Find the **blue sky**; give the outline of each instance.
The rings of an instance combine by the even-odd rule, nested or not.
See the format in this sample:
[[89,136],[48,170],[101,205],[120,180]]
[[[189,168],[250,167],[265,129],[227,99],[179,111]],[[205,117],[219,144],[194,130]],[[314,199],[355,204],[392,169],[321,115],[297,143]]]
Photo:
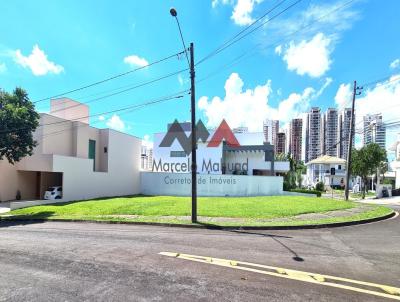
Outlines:
[[[364,88],[364,93],[357,101],[357,117],[367,113],[383,112],[385,121],[400,119],[399,109],[394,106],[400,103],[400,83],[396,77],[400,72],[400,23],[398,16],[400,2],[395,0],[382,1],[372,0],[355,1],[343,7],[347,1],[326,1],[304,0],[281,15],[195,68],[197,80],[212,75],[197,85],[198,117],[203,118],[212,127],[225,117],[232,126],[248,126],[251,130],[260,131],[263,118],[279,118],[283,125],[312,106],[341,108],[348,104],[352,81],[356,80],[362,84],[394,74],[383,86],[372,85]],[[33,101],[67,91],[119,73],[125,72],[182,50],[177,25],[169,13],[170,6],[176,7],[186,43],[194,42],[196,62],[201,59],[279,2],[270,0],[157,1],[17,1],[0,1],[2,16],[0,23],[0,87],[8,92],[18,86],[27,90]],[[90,119],[93,125],[99,127],[110,126],[140,137],[165,130],[166,124],[174,119],[190,120],[189,95],[185,97],[126,113],[108,114]],[[91,115],[149,101],[190,88],[186,71],[154,84],[90,103]],[[76,100],[86,102],[122,87],[139,84],[187,68],[187,62],[181,56],[97,86],[67,96]],[[274,15],[296,1],[285,0],[269,17]],[[49,110],[49,101],[37,103],[38,111]],[[236,65],[230,62],[243,53],[247,53]]]

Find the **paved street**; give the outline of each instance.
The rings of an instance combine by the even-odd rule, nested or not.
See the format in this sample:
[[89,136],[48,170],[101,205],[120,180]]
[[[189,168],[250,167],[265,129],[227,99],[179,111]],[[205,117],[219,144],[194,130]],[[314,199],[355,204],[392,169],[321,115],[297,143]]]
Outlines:
[[142,226],[51,222],[26,224],[2,223],[0,229],[0,301],[223,301],[383,301],[388,299],[351,291],[222,267],[162,256],[157,253],[168,251],[238,260],[378,283],[400,287],[400,218],[395,218],[387,221],[358,226],[332,229],[287,231],[246,231],[240,232]]

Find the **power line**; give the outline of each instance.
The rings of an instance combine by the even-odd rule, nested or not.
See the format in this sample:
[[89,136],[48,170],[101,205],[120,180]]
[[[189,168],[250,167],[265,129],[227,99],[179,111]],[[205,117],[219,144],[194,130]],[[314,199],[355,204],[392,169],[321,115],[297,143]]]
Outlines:
[[99,81],[80,87],[67,91],[48,97],[40,99],[32,103],[37,103],[55,98],[60,97],[64,95],[79,91],[85,89],[104,83],[129,74],[140,70],[151,66],[162,62],[185,53],[185,51],[181,51],[181,52],[176,53],[158,60],[152,62],[144,66],[141,66],[137,68],[123,73],[117,74]]
[[[195,64],[198,65],[209,59],[239,41],[264,25],[270,22],[284,13],[299,3],[304,0],[298,0],[293,3],[267,20],[261,23],[261,24],[254,28],[250,31],[235,39],[234,39],[228,43],[226,42],[221,46],[204,57]],[[270,11],[263,15],[261,19],[265,17],[264,15],[266,15],[271,12],[281,4],[283,2],[280,2],[271,9]],[[260,18],[254,22],[254,23],[258,22]],[[254,24],[250,24],[249,27],[253,25]]]
[[[120,115],[122,115],[130,113],[134,111],[139,110],[150,105],[154,105],[154,104],[163,102],[183,97],[179,91],[178,93],[171,95],[165,97],[158,100],[140,104],[136,105],[124,112],[120,113]],[[66,128],[68,129],[65,129],[48,133],[45,134],[41,136],[42,140],[50,136],[53,136],[61,133],[70,130],[70,128]],[[78,128],[82,127],[91,126],[88,124],[80,123],[82,124],[74,125],[73,128]],[[92,123],[97,123],[100,121],[98,120],[94,122]],[[108,114],[106,113],[101,113],[100,115],[104,114]],[[184,91],[182,92],[186,92],[188,91]],[[69,120],[65,121],[68,122],[68,121]]]
[[[79,121],[83,119],[102,115],[107,114],[119,112],[138,107],[142,107],[169,100],[183,97],[182,93],[188,92],[188,90],[184,90],[169,96],[156,99],[145,103],[134,105],[130,105],[130,106],[114,110],[99,113],[91,115],[88,115],[77,118],[49,123],[43,124],[41,124],[37,127],[40,127],[65,123],[73,121]],[[15,129],[2,130],[0,133],[9,133],[26,130],[28,128],[13,128]]]
[[[264,45],[261,43],[256,44],[255,46],[245,51],[240,55],[232,60],[231,62],[220,67],[197,82],[202,82],[224,70],[237,64],[242,60],[250,57],[255,55],[251,53],[256,52],[257,48],[263,49],[267,49],[273,47],[275,47],[280,44],[288,38],[300,32],[325,18],[331,14],[344,8],[349,5],[356,0],[351,0],[333,9],[332,10],[309,23],[290,33],[284,36],[285,37],[267,45]],[[248,56],[246,57],[246,53]]]
[[[117,95],[123,93],[142,87],[176,75],[184,71],[189,70],[186,68],[163,76],[149,81],[138,84],[134,86],[127,85],[117,88],[111,90],[109,91],[114,91],[126,87],[130,87],[119,91],[96,98],[92,99],[88,101],[77,104],[72,105],[65,108],[61,108],[53,111],[50,113],[53,113],[67,109],[69,109],[80,106],[80,105],[94,102]],[[100,92],[102,93],[96,93],[98,94],[96,95],[101,94],[106,92]]]

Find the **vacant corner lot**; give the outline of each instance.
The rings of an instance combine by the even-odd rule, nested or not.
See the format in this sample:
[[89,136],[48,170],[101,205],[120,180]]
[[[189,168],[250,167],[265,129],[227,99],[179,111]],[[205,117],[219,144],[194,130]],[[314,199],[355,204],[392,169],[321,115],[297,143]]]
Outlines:
[[[341,222],[367,219],[387,215],[393,210],[380,206],[361,204],[332,199],[300,196],[263,196],[261,197],[243,197],[239,198],[227,197],[204,197],[198,198],[198,213],[200,223],[231,226],[236,225],[247,225],[266,226],[318,224]],[[189,197],[158,196],[130,196],[126,197],[107,198],[39,206],[15,210],[9,213],[8,218],[89,220],[127,222],[152,222],[186,224],[190,223],[191,207],[191,201]]]

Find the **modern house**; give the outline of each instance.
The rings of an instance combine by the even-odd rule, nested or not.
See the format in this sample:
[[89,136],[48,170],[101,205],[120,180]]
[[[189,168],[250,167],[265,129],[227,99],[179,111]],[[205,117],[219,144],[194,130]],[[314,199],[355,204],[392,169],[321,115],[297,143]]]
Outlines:
[[39,126],[34,134],[34,138],[38,143],[33,155],[24,158],[13,166],[6,160],[0,160],[0,201],[14,200],[19,190],[22,199],[27,200],[43,199],[45,190],[51,186],[62,186],[62,201],[67,201],[109,196],[135,194],[140,193],[140,173],[141,139],[110,129],[99,129],[89,125],[89,111],[87,106],[66,98],[51,100],[51,107],[49,115],[41,112]]
[[[289,171],[289,162],[281,161],[275,161],[275,157],[274,146],[268,143],[264,143],[264,134],[261,132],[247,132],[231,133],[237,143],[236,147],[231,145],[225,141],[212,146],[209,145],[215,136],[216,130],[208,130],[207,136],[204,140],[198,139],[197,156],[197,172],[200,174],[225,174],[248,175],[261,175],[274,176]],[[153,165],[152,172],[190,173],[190,169],[191,155],[186,153],[178,139],[173,139],[169,147],[160,146],[162,141],[166,136],[168,132],[154,133]],[[189,128],[186,123],[180,123],[181,128],[184,132],[184,136],[188,138],[190,134]]]
[[326,155],[325,155],[306,163],[307,169],[306,184],[308,185],[315,186],[319,182],[323,182],[327,186],[339,187],[343,187],[345,183],[346,167],[346,161],[343,159]]

